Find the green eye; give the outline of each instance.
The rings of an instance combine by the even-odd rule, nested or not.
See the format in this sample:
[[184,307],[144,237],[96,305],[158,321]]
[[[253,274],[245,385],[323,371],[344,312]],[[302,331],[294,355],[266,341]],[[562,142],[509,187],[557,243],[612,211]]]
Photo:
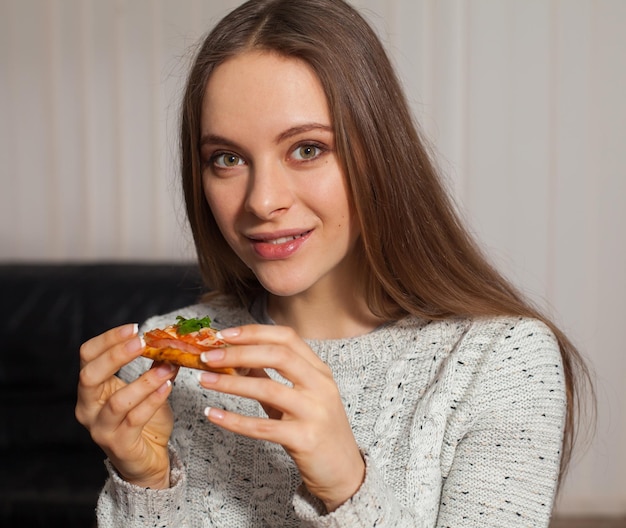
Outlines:
[[214,156],[214,163],[217,167],[226,168],[231,168],[240,165],[244,163],[242,159],[238,156],[234,154],[230,153],[224,153]]
[[306,144],[308,145],[302,145],[296,148],[294,152],[294,158],[300,161],[304,161],[311,160],[315,158],[320,155],[321,149],[314,145]]

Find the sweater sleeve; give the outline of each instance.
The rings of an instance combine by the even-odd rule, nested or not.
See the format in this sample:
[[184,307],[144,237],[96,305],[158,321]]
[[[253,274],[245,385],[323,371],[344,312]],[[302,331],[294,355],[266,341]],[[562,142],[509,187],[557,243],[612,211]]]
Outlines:
[[185,494],[186,480],[182,465],[174,450],[170,447],[171,471],[171,487],[164,490],[154,490],[133,485],[123,480],[112,465],[106,460],[109,477],[99,497],[97,509],[98,528],[166,528],[174,526],[184,528],[188,527],[185,504]]
[[[455,399],[444,404],[448,413],[446,431],[440,460],[441,484],[438,511],[424,511],[412,504],[400,503],[393,483],[386,482],[372,460],[365,456],[367,471],[364,483],[352,498],[334,512],[326,514],[322,504],[301,487],[293,502],[297,513],[307,526],[318,528],[365,527],[447,528],[461,526],[465,528],[540,527],[548,526],[558,478],[565,409],[565,393],[559,348],[551,332],[541,323],[531,320],[519,320],[503,332],[485,329],[486,341],[490,343],[481,354],[470,340],[467,358],[474,357],[472,381],[463,390],[462,401]],[[454,353],[449,364],[469,367],[462,350]],[[433,413],[444,414],[444,409],[430,408]],[[453,413],[464,413],[464,418],[460,419]],[[451,374],[452,385],[459,381]],[[463,430],[455,429],[462,423]]]
[[565,387],[559,347],[552,333],[540,322],[533,320],[521,320],[506,330],[497,344],[487,354],[469,400],[475,418],[457,445],[452,463],[443,485],[437,527],[548,527],[558,481],[566,405]]
[[371,459],[365,454],[366,470],[366,476],[360,488],[354,496],[332,513],[326,513],[325,507],[321,501],[309,493],[305,486],[301,485],[294,498],[294,507],[298,516],[303,522],[305,526],[313,528],[381,527],[408,528],[425,528],[431,525],[418,512],[402,507],[397,500],[391,487],[386,484]]

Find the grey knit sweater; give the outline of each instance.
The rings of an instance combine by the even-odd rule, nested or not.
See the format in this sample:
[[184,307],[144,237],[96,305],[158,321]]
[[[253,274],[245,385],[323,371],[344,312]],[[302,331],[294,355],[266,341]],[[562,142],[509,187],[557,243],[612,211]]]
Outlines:
[[[243,414],[265,416],[257,402],[201,389],[195,371],[181,368],[170,399],[176,422],[171,440],[172,488],[165,490],[146,490],[123,482],[108,463],[110,476],[101,494],[98,506],[99,527],[318,527],[547,527],[555,494],[566,405],[563,373],[558,347],[552,333],[539,321],[515,318],[427,322],[411,316],[357,338],[307,342],[333,370],[355,437],[366,459],[366,479],[354,497],[331,514],[326,514],[320,502],[306,492],[296,467],[281,446],[233,434],[208,422],[202,412],[208,406],[223,408]],[[189,317],[210,315],[218,329],[255,322],[249,312],[217,305],[197,305],[146,322],[146,329],[171,323],[178,314]],[[122,371],[124,379],[133,379],[149,365],[141,358]]]

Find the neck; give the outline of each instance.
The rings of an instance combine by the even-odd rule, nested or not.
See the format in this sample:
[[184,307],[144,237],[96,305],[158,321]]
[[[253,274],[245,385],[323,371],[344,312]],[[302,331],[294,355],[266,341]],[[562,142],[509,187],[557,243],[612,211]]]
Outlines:
[[369,310],[363,296],[356,296],[348,294],[339,295],[335,292],[328,295],[317,293],[308,293],[290,297],[280,297],[269,294],[267,310],[271,318],[278,324],[292,327],[303,339],[336,339],[352,337],[368,333],[384,322]]

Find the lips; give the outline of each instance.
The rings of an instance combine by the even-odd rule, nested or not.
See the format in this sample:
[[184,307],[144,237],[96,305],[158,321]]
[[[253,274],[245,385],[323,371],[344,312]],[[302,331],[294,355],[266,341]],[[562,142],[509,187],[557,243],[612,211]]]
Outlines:
[[294,254],[304,245],[311,235],[314,230],[308,230],[304,231],[297,231],[257,234],[248,236],[253,248],[257,255],[265,259],[272,260],[277,260],[287,258]]

